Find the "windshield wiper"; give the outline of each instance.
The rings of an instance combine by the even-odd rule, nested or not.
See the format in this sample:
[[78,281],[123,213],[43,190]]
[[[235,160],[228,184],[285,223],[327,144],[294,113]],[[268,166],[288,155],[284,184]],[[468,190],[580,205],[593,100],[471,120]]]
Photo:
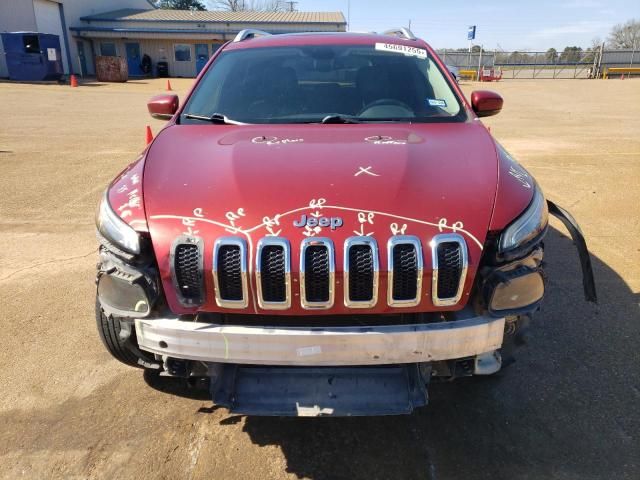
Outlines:
[[360,120],[360,123],[371,122],[405,122],[410,123],[414,121],[415,121],[416,117],[397,118],[389,117],[390,118],[377,117],[369,118],[365,117]]
[[246,123],[241,122],[230,119],[223,114],[215,113],[209,116],[188,113],[183,116],[188,119],[207,121],[216,124],[241,125],[246,125]]
[[359,120],[352,117],[340,115],[328,115],[322,119],[321,124],[356,124],[361,123]]

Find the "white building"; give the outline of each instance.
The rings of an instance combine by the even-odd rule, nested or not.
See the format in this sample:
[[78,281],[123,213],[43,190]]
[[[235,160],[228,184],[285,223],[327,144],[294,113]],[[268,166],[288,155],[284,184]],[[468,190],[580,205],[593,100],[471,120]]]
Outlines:
[[[91,58],[91,51],[87,49],[85,42],[75,40],[69,27],[81,24],[80,18],[86,16],[120,8],[155,9],[147,0],[0,0],[0,32],[29,31],[59,35],[61,47],[64,73],[79,73],[81,63],[87,63],[86,71],[93,72],[93,63]],[[8,77],[4,52],[0,40],[0,77]]]
[[[154,66],[159,61],[168,62],[170,76],[192,77],[196,75],[219,46],[236,35],[241,29],[254,28],[276,34],[307,31],[346,31],[346,21],[342,12],[261,12],[187,11],[155,9],[147,0],[0,0],[0,32],[19,31],[34,31],[57,34],[60,38],[65,73],[93,75],[95,71],[93,58],[98,55],[126,57],[130,76],[142,75],[140,65],[143,55],[149,55]],[[0,55],[0,77],[7,76],[3,55]]]
[[211,55],[225,42],[231,39],[241,30],[249,28],[261,29],[270,33],[345,31],[346,22],[342,12],[235,12],[213,11],[153,10],[126,9],[81,17],[82,25],[73,25],[71,29],[77,41],[88,40],[95,55],[115,55],[127,58],[130,76],[141,75],[140,64],[143,55],[149,55],[154,66],[158,61],[168,62],[170,76],[193,77],[202,69]]

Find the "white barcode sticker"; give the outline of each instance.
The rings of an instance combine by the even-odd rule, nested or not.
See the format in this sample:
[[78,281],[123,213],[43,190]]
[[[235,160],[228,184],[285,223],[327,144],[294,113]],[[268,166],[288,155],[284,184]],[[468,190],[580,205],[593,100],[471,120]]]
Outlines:
[[419,48],[400,44],[382,43],[375,43],[375,49],[377,50],[391,52],[401,54],[408,56],[415,56],[419,58],[427,58],[427,50]]
[[300,356],[307,356],[316,355],[322,353],[322,350],[320,346],[312,346],[308,347],[303,347],[296,349],[297,355]]
[[443,99],[427,99],[428,101],[429,106],[434,106],[446,108],[447,105],[445,100]]

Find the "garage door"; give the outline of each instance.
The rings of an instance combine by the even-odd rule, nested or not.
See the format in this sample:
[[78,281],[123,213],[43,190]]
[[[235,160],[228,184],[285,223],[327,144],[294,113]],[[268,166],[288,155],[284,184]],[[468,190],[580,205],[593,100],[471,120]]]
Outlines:
[[50,0],[33,0],[37,29],[38,32],[58,35],[59,37],[61,47],[64,72],[68,72],[69,70],[67,60],[66,46],[65,45],[59,7],[58,3]]

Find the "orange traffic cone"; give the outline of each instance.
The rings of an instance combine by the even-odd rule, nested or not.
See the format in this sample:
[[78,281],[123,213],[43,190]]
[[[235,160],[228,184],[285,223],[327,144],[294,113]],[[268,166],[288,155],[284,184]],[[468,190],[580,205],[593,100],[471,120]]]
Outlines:
[[78,85],[78,84],[76,76],[72,74],[71,76],[70,74],[70,86],[74,88],[79,86]]
[[152,141],[154,137],[150,126],[146,126],[146,145],[149,145]]
[[167,80],[167,84],[166,89],[168,91],[172,91],[171,85],[169,80]]

